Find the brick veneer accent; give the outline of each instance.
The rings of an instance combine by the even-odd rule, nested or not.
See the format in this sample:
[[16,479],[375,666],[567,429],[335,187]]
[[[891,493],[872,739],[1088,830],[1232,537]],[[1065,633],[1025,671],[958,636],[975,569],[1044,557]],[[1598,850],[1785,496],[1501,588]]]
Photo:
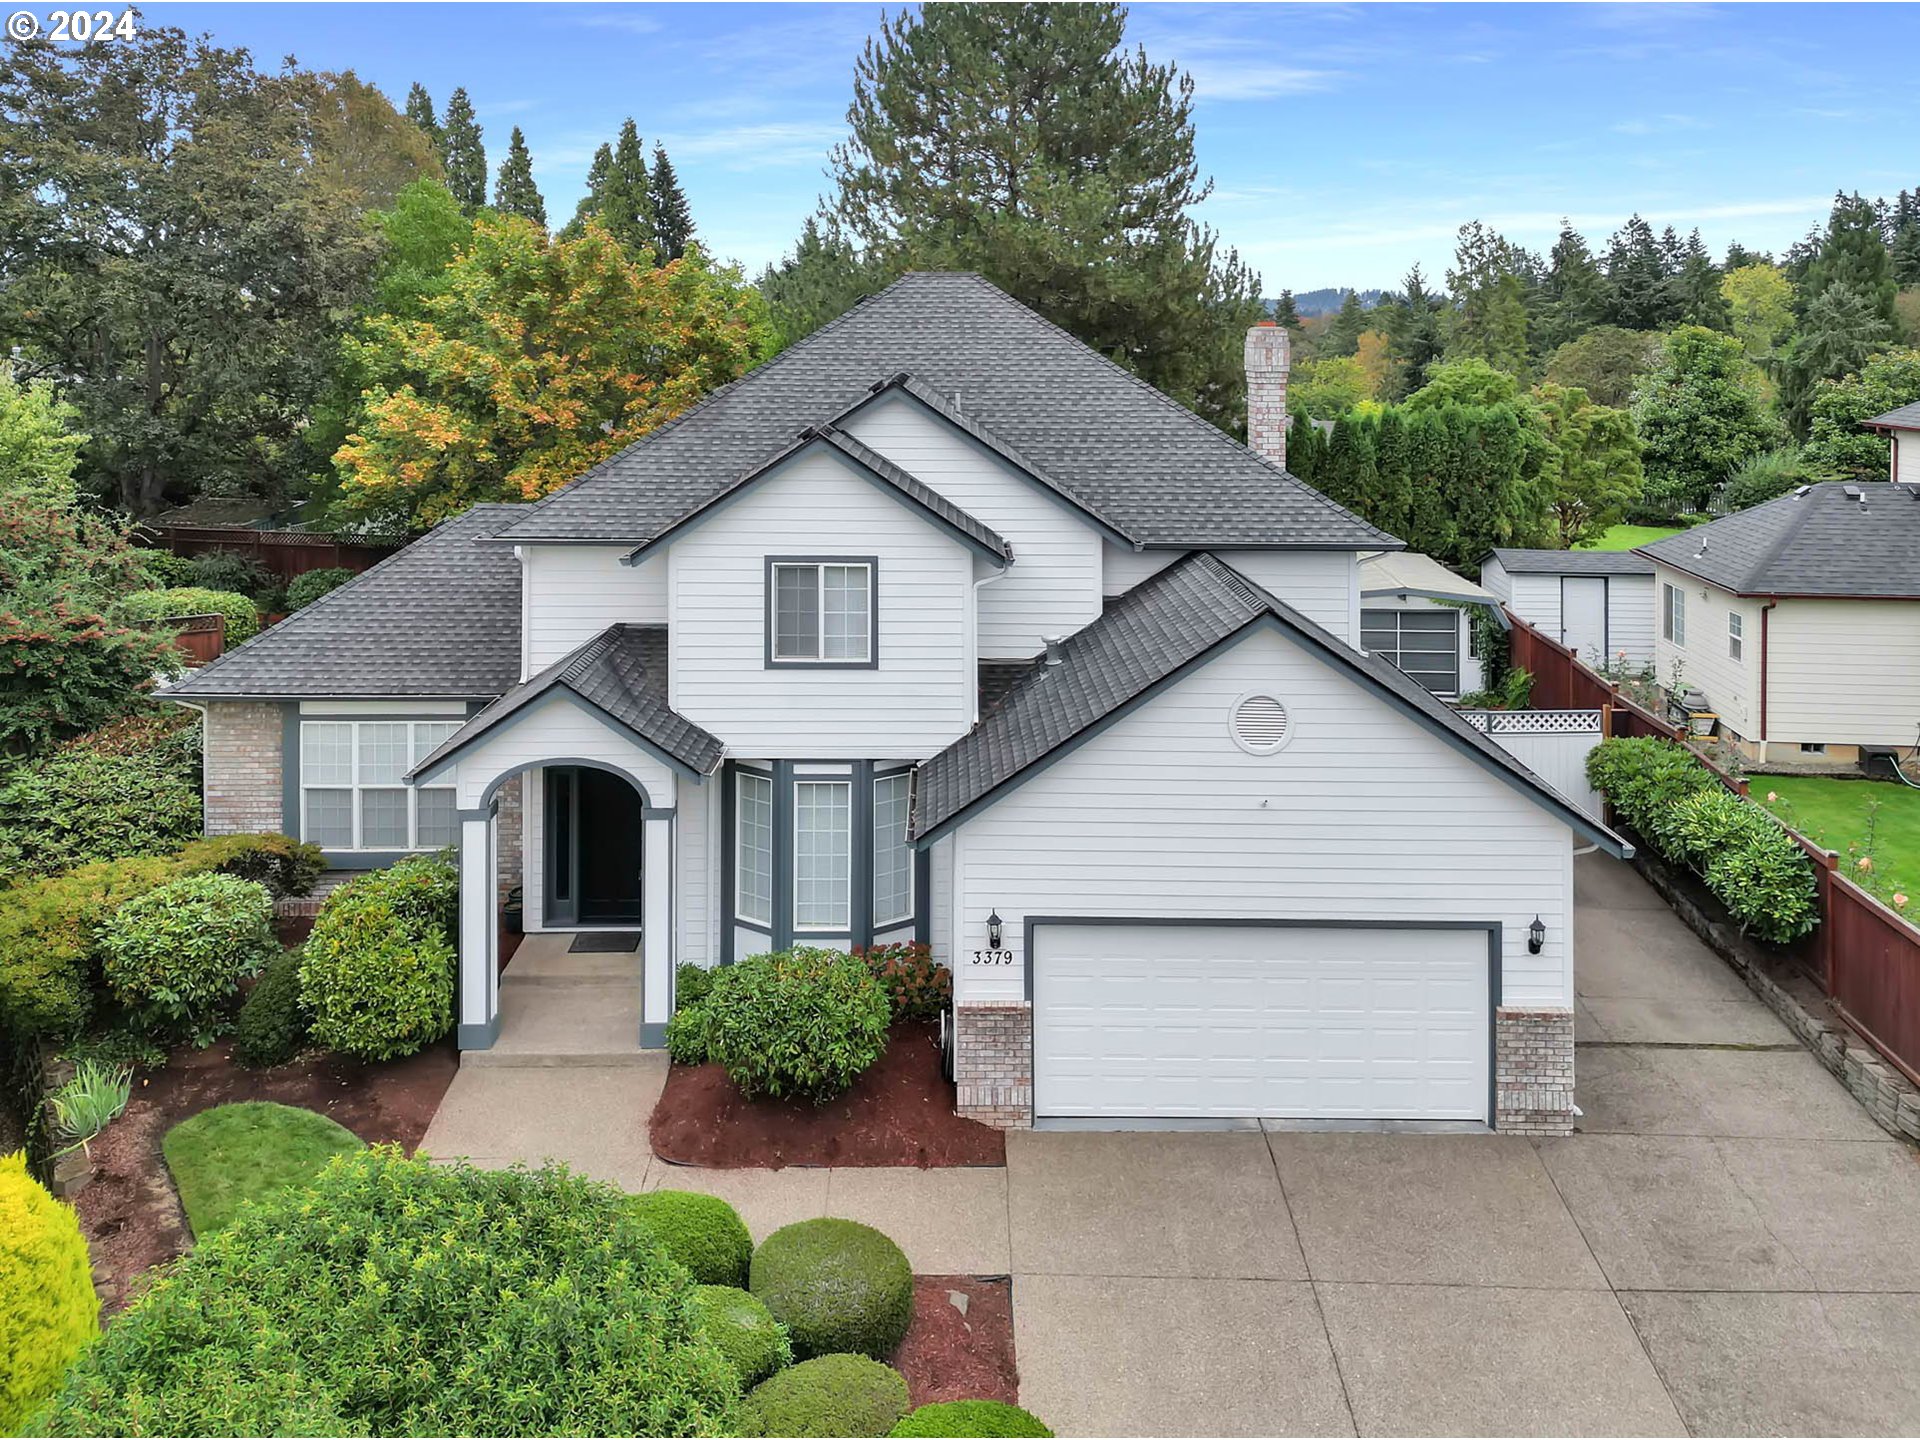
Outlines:
[[1290,353],[1289,332],[1271,321],[1253,326],[1247,333],[1243,354],[1247,385],[1247,427],[1249,448],[1284,468],[1286,461],[1288,419],[1287,394]]
[[523,865],[523,776],[514,778],[500,789],[496,816],[497,836],[498,890],[501,903],[505,902],[508,890],[522,883]]
[[1572,1133],[1575,1056],[1574,1012],[1564,1009],[1502,1009],[1496,1015],[1496,1128],[1505,1133],[1558,1136]]
[[1033,1117],[1032,1043],[1032,1007],[1024,1001],[957,1007],[955,1044],[956,1112],[964,1117],[1001,1128],[1030,1128]]
[[282,831],[282,764],[283,726],[281,708],[272,702],[220,702],[207,703],[204,730],[204,831],[210,835]]

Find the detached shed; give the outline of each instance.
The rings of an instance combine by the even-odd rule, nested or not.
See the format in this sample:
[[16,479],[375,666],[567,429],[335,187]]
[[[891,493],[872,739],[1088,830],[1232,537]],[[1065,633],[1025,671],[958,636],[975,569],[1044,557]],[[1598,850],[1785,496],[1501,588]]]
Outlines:
[[1575,651],[1591,665],[1620,660],[1635,666],[1652,664],[1654,656],[1654,584],[1652,563],[1637,552],[1497,548],[1482,562],[1481,583],[1522,619]]

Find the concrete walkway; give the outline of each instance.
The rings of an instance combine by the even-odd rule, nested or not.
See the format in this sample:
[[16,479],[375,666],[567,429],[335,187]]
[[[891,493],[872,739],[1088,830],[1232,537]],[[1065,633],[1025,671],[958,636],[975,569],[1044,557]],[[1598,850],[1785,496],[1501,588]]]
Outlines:
[[617,1184],[706,1189],[738,1204],[757,1237],[792,1219],[831,1213],[862,1219],[896,1237],[920,1272],[1012,1273],[1022,1400],[1064,1435],[1455,1434],[1884,1434],[1920,1432],[1920,1168],[1913,1151],[1880,1131],[1626,865],[1590,856],[1578,862],[1581,1133],[1550,1143],[1493,1135],[1015,1133],[1006,1170],[689,1171],[651,1158],[644,1131],[665,1067],[463,1068],[424,1146],[493,1164],[552,1155]]

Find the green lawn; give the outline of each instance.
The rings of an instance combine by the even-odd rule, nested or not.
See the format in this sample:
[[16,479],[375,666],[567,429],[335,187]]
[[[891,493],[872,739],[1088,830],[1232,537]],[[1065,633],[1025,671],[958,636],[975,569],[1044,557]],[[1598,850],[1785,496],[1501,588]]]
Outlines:
[[194,1235],[202,1239],[230,1222],[244,1203],[264,1197],[279,1189],[309,1182],[334,1155],[361,1148],[361,1142],[348,1130],[317,1112],[268,1102],[245,1102],[218,1106],[179,1123],[165,1136],[162,1148]]
[[1843,865],[1851,866],[1866,849],[1869,806],[1877,800],[1872,850],[1876,868],[1887,892],[1920,893],[1920,791],[1892,782],[1758,775],[1750,777],[1751,794],[1764,803],[1770,793],[1780,797],[1771,807],[1791,826],[1843,857]]
[[1607,551],[1623,551],[1679,533],[1683,527],[1667,527],[1620,524],[1611,527],[1597,540],[1579,548]]

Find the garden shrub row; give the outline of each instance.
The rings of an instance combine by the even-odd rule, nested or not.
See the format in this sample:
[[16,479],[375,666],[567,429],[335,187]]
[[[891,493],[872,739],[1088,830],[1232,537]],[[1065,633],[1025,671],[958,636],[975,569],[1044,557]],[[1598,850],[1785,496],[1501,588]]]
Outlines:
[[1679,743],[1654,738],[1623,738],[1604,741],[1590,752],[1587,764],[1588,783],[1607,796],[1615,811],[1665,859],[1696,871],[1744,931],[1770,943],[1785,944],[1809,933],[1818,922],[1817,880],[1811,859],[1767,810],[1730,792],[1699,759]]

